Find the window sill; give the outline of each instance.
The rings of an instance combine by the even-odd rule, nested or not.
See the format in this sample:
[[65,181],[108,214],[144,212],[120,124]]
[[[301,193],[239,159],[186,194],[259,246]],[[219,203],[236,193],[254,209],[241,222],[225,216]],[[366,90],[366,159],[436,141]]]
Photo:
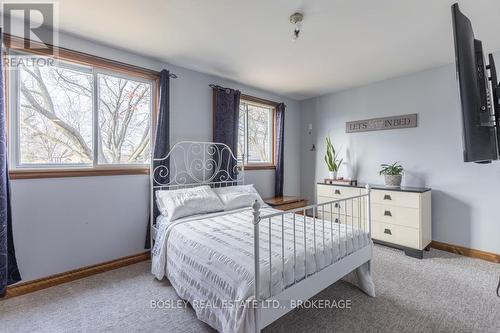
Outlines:
[[276,166],[274,165],[245,165],[244,168],[245,171],[250,170],[263,170],[276,169]]
[[12,170],[8,172],[11,180],[22,179],[54,178],[71,177],[83,177],[106,176],[129,175],[149,174],[149,167],[139,168],[112,168],[90,169],[67,169],[45,170]]

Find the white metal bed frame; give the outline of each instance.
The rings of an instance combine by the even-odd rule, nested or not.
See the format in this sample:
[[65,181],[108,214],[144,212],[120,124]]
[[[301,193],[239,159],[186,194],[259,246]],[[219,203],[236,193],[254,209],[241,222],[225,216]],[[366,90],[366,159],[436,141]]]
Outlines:
[[[340,199],[282,212],[278,212],[266,215],[260,215],[260,204],[256,201],[253,205],[254,245],[254,283],[255,327],[258,332],[293,309],[290,300],[306,300],[372,259],[371,231],[370,188],[368,184],[366,194]],[[260,254],[259,228],[267,219],[269,230],[269,271],[272,275],[271,260],[271,223],[276,223],[276,219],[281,220],[282,226],[281,243],[283,272],[285,263],[284,246],[284,216],[292,213],[293,221],[294,239],[293,243],[294,253],[294,263],[297,258],[296,250],[295,224],[298,217],[303,220],[305,233],[307,222],[306,214],[308,210],[312,210],[312,216],[314,232],[314,253],[316,258],[316,220],[322,221],[323,245],[325,238],[324,221],[332,226],[336,222],[340,233],[341,225],[345,223],[345,237],[346,247],[345,255],[322,269],[311,274],[307,274],[306,255],[304,255],[305,277],[284,288],[281,293],[273,295],[270,282],[269,289],[270,298],[265,299],[260,298]],[[164,158],[152,158],[151,187],[151,239],[153,243],[156,233],[156,228],[154,218],[154,191],[164,189],[176,189],[207,185],[214,187],[234,186],[244,184],[244,165],[238,165],[238,160],[229,147],[223,143],[187,141],[182,141],[175,144]],[[369,244],[348,254],[347,247],[348,241],[353,241],[355,232],[351,232],[351,238],[347,238],[347,228],[349,217],[341,213],[342,206],[348,210],[350,202],[351,208],[351,231],[355,230],[355,218],[358,226],[363,232],[368,231]],[[263,306],[264,302],[279,302],[279,306]],[[354,209],[355,201],[358,209],[358,216],[354,217]],[[341,224],[339,219],[343,216],[348,220]],[[167,175],[171,176],[167,182],[161,179]],[[325,213],[330,215],[330,219],[325,219]],[[232,170],[224,169],[233,164]],[[334,215],[338,218],[333,221]],[[333,245],[333,233],[331,240]]]
[[[244,185],[244,164],[238,165],[238,161],[228,145],[222,143],[193,141],[180,141],[173,145],[166,156],[159,158],[151,158],[150,184],[151,188],[150,195],[150,229],[151,245],[152,245],[156,234],[155,207],[155,196],[154,194],[156,190],[172,190],[207,185],[211,187],[222,187],[240,185]],[[232,170],[226,168],[234,163]],[[241,159],[244,160],[244,154]]]

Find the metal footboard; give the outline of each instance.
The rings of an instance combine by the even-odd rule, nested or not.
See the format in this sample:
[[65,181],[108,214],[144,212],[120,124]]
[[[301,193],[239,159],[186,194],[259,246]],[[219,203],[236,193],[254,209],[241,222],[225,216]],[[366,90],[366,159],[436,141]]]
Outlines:
[[[269,297],[273,297],[273,265],[279,265],[274,269],[283,274],[283,282],[285,273],[285,261],[290,260],[290,254],[293,250],[293,281],[289,284],[283,284],[283,291],[336,262],[349,255],[349,244],[351,244],[352,252],[356,251],[354,244],[360,244],[360,237],[367,237],[368,243],[371,237],[370,186],[367,185],[365,194],[319,203],[296,209],[264,215],[260,211],[260,204],[256,201],[253,206],[254,242],[254,296],[257,304],[266,298],[261,296],[261,264],[267,260],[260,260],[267,256],[269,275]],[[316,267],[313,272],[308,272],[308,251],[314,253],[313,258],[317,258],[317,251],[327,251],[331,251],[331,261],[321,268]],[[304,264],[304,276],[297,278],[296,274],[298,264]],[[273,251],[273,247],[276,247],[276,242],[280,243],[280,251]],[[303,258],[299,258],[298,253],[300,249],[304,251]],[[311,216],[306,215],[308,211],[313,211]],[[337,248],[333,246],[338,247],[338,255],[334,256]],[[264,254],[261,247],[267,248]],[[290,237],[293,237],[293,241],[290,245]],[[267,234],[266,239],[260,239]],[[281,261],[275,258],[281,256]],[[285,251],[290,252],[287,257]],[[320,250],[317,243],[321,244]],[[256,318],[258,324],[260,319]],[[299,259],[304,263],[299,263]]]

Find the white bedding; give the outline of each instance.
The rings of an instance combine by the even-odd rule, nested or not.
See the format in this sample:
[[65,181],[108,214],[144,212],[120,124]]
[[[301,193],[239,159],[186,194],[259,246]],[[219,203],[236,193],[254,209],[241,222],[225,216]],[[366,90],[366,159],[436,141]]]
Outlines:
[[189,188],[185,188],[173,190],[159,190],[155,192],[156,200],[158,208],[162,214],[167,216],[174,220],[184,217],[192,216],[196,214],[201,214],[215,212],[224,210],[224,206],[219,197],[210,186],[205,185]]
[[[199,319],[209,324],[221,332],[254,332],[254,310],[248,307],[229,307],[223,306],[228,300],[241,301],[253,299],[254,270],[253,249],[253,219],[251,207],[232,211],[215,213],[181,219],[172,222],[165,218],[159,220],[156,242],[152,252],[152,272],[159,280],[166,276],[180,297],[191,303]],[[347,254],[371,244],[367,233],[348,225],[319,220],[314,224],[312,218],[306,219],[306,247],[304,247],[304,216],[296,215],[295,233],[296,245],[296,260],[294,258],[292,214],[286,214],[284,223],[285,257],[283,270],[281,242],[282,228],[281,217],[273,219],[271,224],[272,244],[272,294],[276,295],[288,286],[304,277],[306,266],[308,275],[318,271]],[[269,298],[269,223],[266,219],[260,222],[260,244],[261,298]],[[265,207],[261,209],[261,216],[276,212],[273,208]],[[323,227],[325,237],[323,243]],[[355,236],[351,242],[351,235]]]

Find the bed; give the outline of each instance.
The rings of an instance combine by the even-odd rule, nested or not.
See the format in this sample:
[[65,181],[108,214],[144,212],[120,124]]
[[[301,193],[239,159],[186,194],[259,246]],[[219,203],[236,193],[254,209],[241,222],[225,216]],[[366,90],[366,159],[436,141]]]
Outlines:
[[[167,278],[181,298],[190,302],[198,318],[221,332],[257,332],[330,285],[352,271],[356,271],[360,288],[370,296],[376,296],[371,276],[370,262],[372,255],[372,243],[370,235],[369,187],[364,195],[310,206],[286,212],[276,210],[266,205],[258,197],[251,205],[233,209],[220,210],[177,218],[161,215],[151,220],[152,248],[152,272],[157,279]],[[158,202],[155,196],[156,191],[175,191],[203,186],[209,186],[216,189],[234,186],[230,190],[249,189],[248,185],[244,186],[244,168],[238,166],[237,159],[227,145],[211,142],[180,142],[173,146],[169,154],[164,159],[155,159],[151,176],[151,208],[153,213]],[[312,216],[307,216],[306,211],[312,212]]]

